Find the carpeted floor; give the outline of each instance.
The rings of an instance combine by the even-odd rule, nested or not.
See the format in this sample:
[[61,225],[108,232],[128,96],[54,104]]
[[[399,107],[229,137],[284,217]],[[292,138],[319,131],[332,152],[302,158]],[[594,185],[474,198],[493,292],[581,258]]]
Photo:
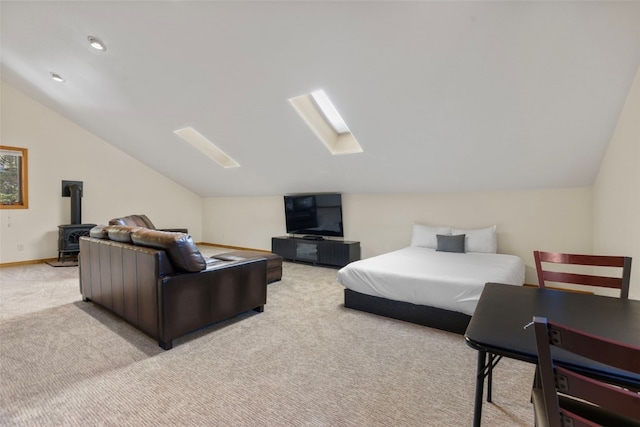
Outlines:
[[[173,350],[163,352],[156,342],[98,306],[80,301],[77,268],[54,268],[45,264],[0,269],[0,425],[57,425],[320,426],[470,426],[472,422],[476,353],[465,344],[461,336],[348,309],[342,306],[342,288],[335,280],[336,270],[284,262],[284,279],[268,286],[268,301],[263,313],[250,312],[175,341]],[[494,403],[484,403],[483,426],[530,426],[534,424],[529,395],[534,366],[504,359],[494,373]],[[203,252],[210,255],[216,249],[204,247]]]

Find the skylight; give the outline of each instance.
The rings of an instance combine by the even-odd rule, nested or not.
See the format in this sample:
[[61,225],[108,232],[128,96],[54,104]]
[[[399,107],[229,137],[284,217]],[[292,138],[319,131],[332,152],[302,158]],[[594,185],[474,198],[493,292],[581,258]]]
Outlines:
[[306,95],[303,95],[289,99],[289,101],[300,116],[333,155],[350,154],[362,152],[363,150],[334,106],[326,94],[323,90],[319,90]]
[[188,142],[203,153],[225,168],[239,167],[240,166],[235,160],[230,157],[214,144],[198,132],[193,127],[188,127],[176,130],[173,132],[184,140]]
[[323,114],[325,118],[337,133],[341,134],[349,132],[349,129],[344,121],[326,94],[323,90],[318,90],[311,93],[311,95],[317,106]]

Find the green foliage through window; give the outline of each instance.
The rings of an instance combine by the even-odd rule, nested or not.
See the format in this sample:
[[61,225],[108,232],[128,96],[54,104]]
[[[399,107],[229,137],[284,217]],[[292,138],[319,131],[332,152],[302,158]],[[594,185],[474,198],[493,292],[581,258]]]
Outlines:
[[0,146],[0,208],[27,208],[27,149],[12,147]]

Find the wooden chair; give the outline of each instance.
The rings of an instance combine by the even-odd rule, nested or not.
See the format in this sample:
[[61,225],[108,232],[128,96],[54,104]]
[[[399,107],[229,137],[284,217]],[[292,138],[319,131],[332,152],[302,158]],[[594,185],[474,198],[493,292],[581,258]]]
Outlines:
[[[631,258],[620,256],[603,256],[570,254],[534,251],[537,274],[540,288],[546,288],[545,281],[611,288],[620,289],[620,298],[628,299],[631,269]],[[612,277],[543,270],[542,262],[547,263],[601,267],[616,267],[623,268],[619,277]],[[487,396],[487,401],[492,402],[492,386],[493,370],[502,357],[494,354],[488,354],[487,375],[488,379]]]
[[[629,298],[629,283],[631,279],[631,258],[620,256],[592,255],[579,255],[550,252],[534,251],[533,255],[535,259],[539,285],[542,289],[546,287],[545,281],[620,289],[620,298]],[[612,277],[543,270],[542,262],[566,265],[580,265],[598,267],[617,267],[622,268],[620,277]],[[493,370],[502,357],[489,352],[487,366],[487,402],[491,402],[492,398],[493,378]]]
[[558,324],[541,317],[533,317],[538,357],[538,364],[532,394],[536,426],[562,427],[567,426],[579,427],[586,426],[640,426],[640,393],[581,375],[571,370],[554,365],[551,348],[556,347],[605,365],[635,373],[640,375],[640,347],[633,346],[613,341]]
[[[619,289],[620,291],[620,298],[628,299],[631,271],[631,258],[622,256],[608,256],[586,255],[569,254],[549,252],[534,251],[534,255],[538,279],[540,288],[545,288],[545,281]],[[548,263],[568,265],[578,265],[600,267],[617,267],[622,269],[620,277],[613,277],[565,272],[543,270],[543,263]]]

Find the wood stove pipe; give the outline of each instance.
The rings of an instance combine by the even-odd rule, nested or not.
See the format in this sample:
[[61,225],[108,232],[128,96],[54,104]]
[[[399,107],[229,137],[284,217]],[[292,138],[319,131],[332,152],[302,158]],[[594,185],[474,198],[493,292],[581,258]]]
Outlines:
[[71,224],[81,224],[81,195],[82,187],[77,184],[69,184],[69,189],[71,196]]
[[63,181],[62,193],[63,197],[71,197],[71,224],[82,224],[81,213],[81,204],[83,185],[82,181]]

